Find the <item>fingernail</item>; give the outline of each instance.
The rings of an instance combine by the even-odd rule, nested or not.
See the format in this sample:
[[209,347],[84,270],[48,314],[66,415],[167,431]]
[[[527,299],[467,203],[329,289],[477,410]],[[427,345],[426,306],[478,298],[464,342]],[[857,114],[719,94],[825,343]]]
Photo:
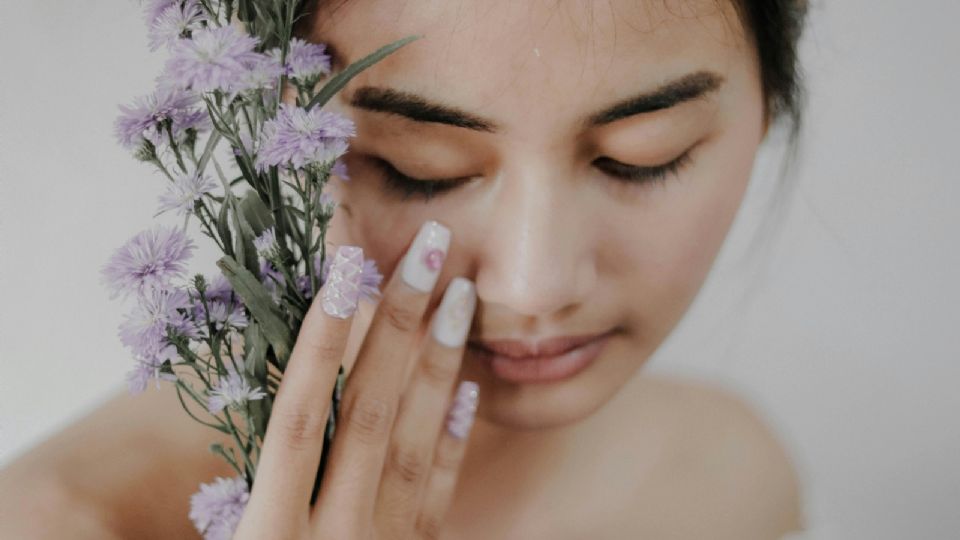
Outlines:
[[463,380],[459,385],[450,410],[447,421],[447,429],[450,434],[457,438],[462,439],[467,437],[474,420],[475,412],[477,408],[479,385],[473,381]]
[[338,247],[336,254],[330,268],[328,278],[322,290],[322,307],[327,314],[337,318],[346,319],[355,312],[359,298],[359,288],[363,262],[363,249],[357,246],[343,245]]
[[464,344],[471,323],[476,301],[474,284],[468,278],[456,277],[449,283],[439,306],[437,316],[433,324],[433,335],[436,341],[449,347],[459,347]]
[[423,224],[404,258],[402,270],[402,279],[412,287],[422,292],[428,292],[432,290],[438,277],[449,247],[450,235],[449,229],[438,222],[431,220]]

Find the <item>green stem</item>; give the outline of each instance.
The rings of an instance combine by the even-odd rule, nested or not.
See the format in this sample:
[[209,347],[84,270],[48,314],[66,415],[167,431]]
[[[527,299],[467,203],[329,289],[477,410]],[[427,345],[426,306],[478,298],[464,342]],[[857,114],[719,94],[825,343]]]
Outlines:
[[229,332],[225,334],[225,339],[227,346],[228,354],[232,365],[234,370],[239,373],[240,371],[237,364],[236,360],[233,355],[233,350],[232,341],[230,338],[230,334]]
[[240,449],[244,459],[244,461],[249,471],[250,477],[255,477],[256,472],[256,468],[250,458],[246,445],[241,440],[239,436],[237,427],[234,424],[228,411],[225,414],[227,423],[231,430],[231,434],[234,440]]
[[239,466],[236,461],[233,457],[228,455],[221,447],[217,446],[218,447],[214,447],[214,451],[219,455],[220,455],[236,470],[239,475],[243,476],[244,472]]
[[[305,188],[304,207],[304,230],[305,242],[301,249],[304,255],[307,273],[309,277],[311,289],[311,297],[316,298],[317,287],[316,278],[313,266],[313,262],[310,250],[312,244],[313,222],[313,209],[311,191],[312,187],[312,183],[308,177]],[[294,175],[298,185],[301,184],[300,175],[294,170]]]
[[[182,388],[190,389],[183,382],[178,380],[176,383],[176,389],[179,400],[183,408],[190,417],[199,423],[217,430],[223,433],[228,433],[228,430],[222,425],[216,425],[200,419],[192,413],[186,404],[182,396]],[[198,403],[203,404],[199,400]],[[188,390],[192,394],[192,391]]]
[[179,149],[178,145],[175,143],[172,132],[172,125],[168,124],[166,129],[168,137],[168,140],[176,158],[178,164],[185,175],[188,171],[186,167]]
[[200,3],[208,13],[213,20],[219,22],[219,12],[216,12],[211,8],[206,0],[200,0]]
[[219,235],[215,233],[203,214],[203,210],[206,210],[210,220],[213,221],[215,219],[205,202],[201,199],[200,211],[196,212],[196,214],[202,225],[207,231],[209,236],[214,240],[220,250],[226,252],[222,238],[219,238]]
[[246,416],[247,423],[248,435],[250,439],[250,444],[254,449],[256,453],[256,462],[259,463],[260,457],[260,446],[256,444],[256,430],[254,425],[252,417],[249,413]]
[[280,251],[282,260],[286,261],[295,260],[287,244],[286,225],[284,218],[283,207],[283,201],[281,196],[279,175],[277,166],[271,166],[268,180],[270,189],[269,195],[271,210],[273,212],[276,231],[276,237]]

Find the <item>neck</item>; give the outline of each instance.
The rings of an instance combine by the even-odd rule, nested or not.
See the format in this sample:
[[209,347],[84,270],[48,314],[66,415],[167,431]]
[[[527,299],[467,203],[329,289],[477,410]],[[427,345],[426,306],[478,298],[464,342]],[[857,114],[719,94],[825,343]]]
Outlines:
[[457,497],[468,498],[479,504],[509,508],[548,496],[556,488],[575,486],[590,482],[584,475],[595,477],[602,467],[593,465],[606,460],[607,452],[617,450],[604,447],[601,441],[610,441],[629,411],[636,405],[634,385],[628,382],[618,393],[593,412],[575,421],[553,427],[537,429],[522,429],[496,424],[478,415],[469,436],[469,444],[459,476]]

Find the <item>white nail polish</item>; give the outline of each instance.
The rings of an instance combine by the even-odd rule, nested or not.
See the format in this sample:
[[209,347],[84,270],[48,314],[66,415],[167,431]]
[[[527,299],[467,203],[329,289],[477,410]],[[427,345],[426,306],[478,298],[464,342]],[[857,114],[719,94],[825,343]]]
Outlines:
[[402,275],[403,280],[412,287],[422,292],[430,292],[435,284],[448,250],[451,236],[448,228],[435,221],[426,221],[422,226],[403,260]]
[[460,277],[454,277],[448,285],[437,311],[437,315],[433,323],[432,332],[436,341],[449,347],[458,347],[464,344],[471,324],[476,301],[474,284],[468,279]]

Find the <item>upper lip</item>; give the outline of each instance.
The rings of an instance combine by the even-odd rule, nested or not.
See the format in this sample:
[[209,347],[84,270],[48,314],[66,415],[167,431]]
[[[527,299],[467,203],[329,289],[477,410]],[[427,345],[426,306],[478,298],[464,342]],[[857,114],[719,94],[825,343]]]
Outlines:
[[536,339],[524,339],[470,340],[470,345],[501,355],[517,359],[522,358],[560,355],[591,341],[601,338],[612,332],[612,330],[599,333],[570,336],[564,336]]

